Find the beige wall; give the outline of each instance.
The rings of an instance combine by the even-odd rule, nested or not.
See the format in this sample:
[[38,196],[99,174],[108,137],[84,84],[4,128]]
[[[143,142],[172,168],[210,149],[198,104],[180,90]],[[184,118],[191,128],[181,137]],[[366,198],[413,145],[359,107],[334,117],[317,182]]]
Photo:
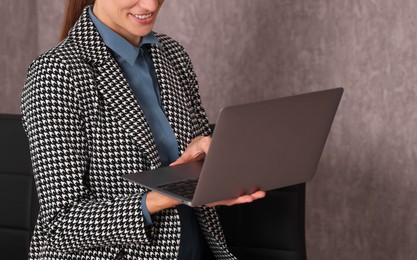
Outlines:
[[[200,80],[202,98],[211,121],[215,120],[218,110],[221,106],[340,86],[346,90],[316,176],[307,186],[307,231],[308,255],[310,260],[345,259],[409,260],[417,258],[417,176],[417,30],[417,2],[413,0],[381,0],[377,1],[347,0],[227,0],[168,0],[160,16],[156,30],[169,34],[181,42],[189,52]],[[2,28],[4,39],[0,42],[1,58],[0,112],[18,112],[19,95],[28,63],[36,54],[52,46],[62,11],[63,1],[49,0],[35,1],[1,1],[0,6],[3,13],[0,22],[10,25]],[[16,21],[16,11],[24,13]]]

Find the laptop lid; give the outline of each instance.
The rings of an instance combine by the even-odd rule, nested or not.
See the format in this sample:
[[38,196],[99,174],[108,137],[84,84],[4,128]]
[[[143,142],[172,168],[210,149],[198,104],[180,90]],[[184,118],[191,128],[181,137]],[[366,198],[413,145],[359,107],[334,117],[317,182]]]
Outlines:
[[228,107],[223,109],[219,116],[213,136],[209,153],[206,157],[193,200],[193,204],[199,205],[252,193],[257,190],[270,190],[309,181],[314,176],[343,92],[343,88],[339,88],[248,104]]

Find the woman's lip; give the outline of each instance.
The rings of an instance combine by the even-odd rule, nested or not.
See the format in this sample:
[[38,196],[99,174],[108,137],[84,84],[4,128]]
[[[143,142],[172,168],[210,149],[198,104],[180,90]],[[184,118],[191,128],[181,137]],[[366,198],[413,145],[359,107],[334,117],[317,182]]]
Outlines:
[[152,22],[154,17],[154,13],[150,13],[148,14],[130,14],[133,19],[137,22],[143,24],[147,24]]

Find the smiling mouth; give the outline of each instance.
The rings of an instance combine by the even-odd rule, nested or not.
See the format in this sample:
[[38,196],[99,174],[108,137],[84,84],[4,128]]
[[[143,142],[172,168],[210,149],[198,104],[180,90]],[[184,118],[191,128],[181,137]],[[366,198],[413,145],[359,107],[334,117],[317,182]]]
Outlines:
[[153,13],[148,13],[150,14],[138,15],[132,15],[136,18],[142,20],[147,19],[153,16]]

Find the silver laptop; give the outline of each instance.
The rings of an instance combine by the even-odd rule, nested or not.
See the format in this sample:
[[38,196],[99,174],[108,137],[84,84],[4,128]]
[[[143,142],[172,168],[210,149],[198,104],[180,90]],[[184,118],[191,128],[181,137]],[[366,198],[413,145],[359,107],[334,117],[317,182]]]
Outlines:
[[213,134],[210,149],[204,161],[199,161],[171,167],[165,167],[153,170],[121,176],[126,179],[166,195],[191,206],[198,206],[222,200],[234,198],[246,194],[250,194],[258,190],[266,191],[309,181],[314,175],[342,95],[343,88],[332,89],[253,103],[226,107],[221,110]]

